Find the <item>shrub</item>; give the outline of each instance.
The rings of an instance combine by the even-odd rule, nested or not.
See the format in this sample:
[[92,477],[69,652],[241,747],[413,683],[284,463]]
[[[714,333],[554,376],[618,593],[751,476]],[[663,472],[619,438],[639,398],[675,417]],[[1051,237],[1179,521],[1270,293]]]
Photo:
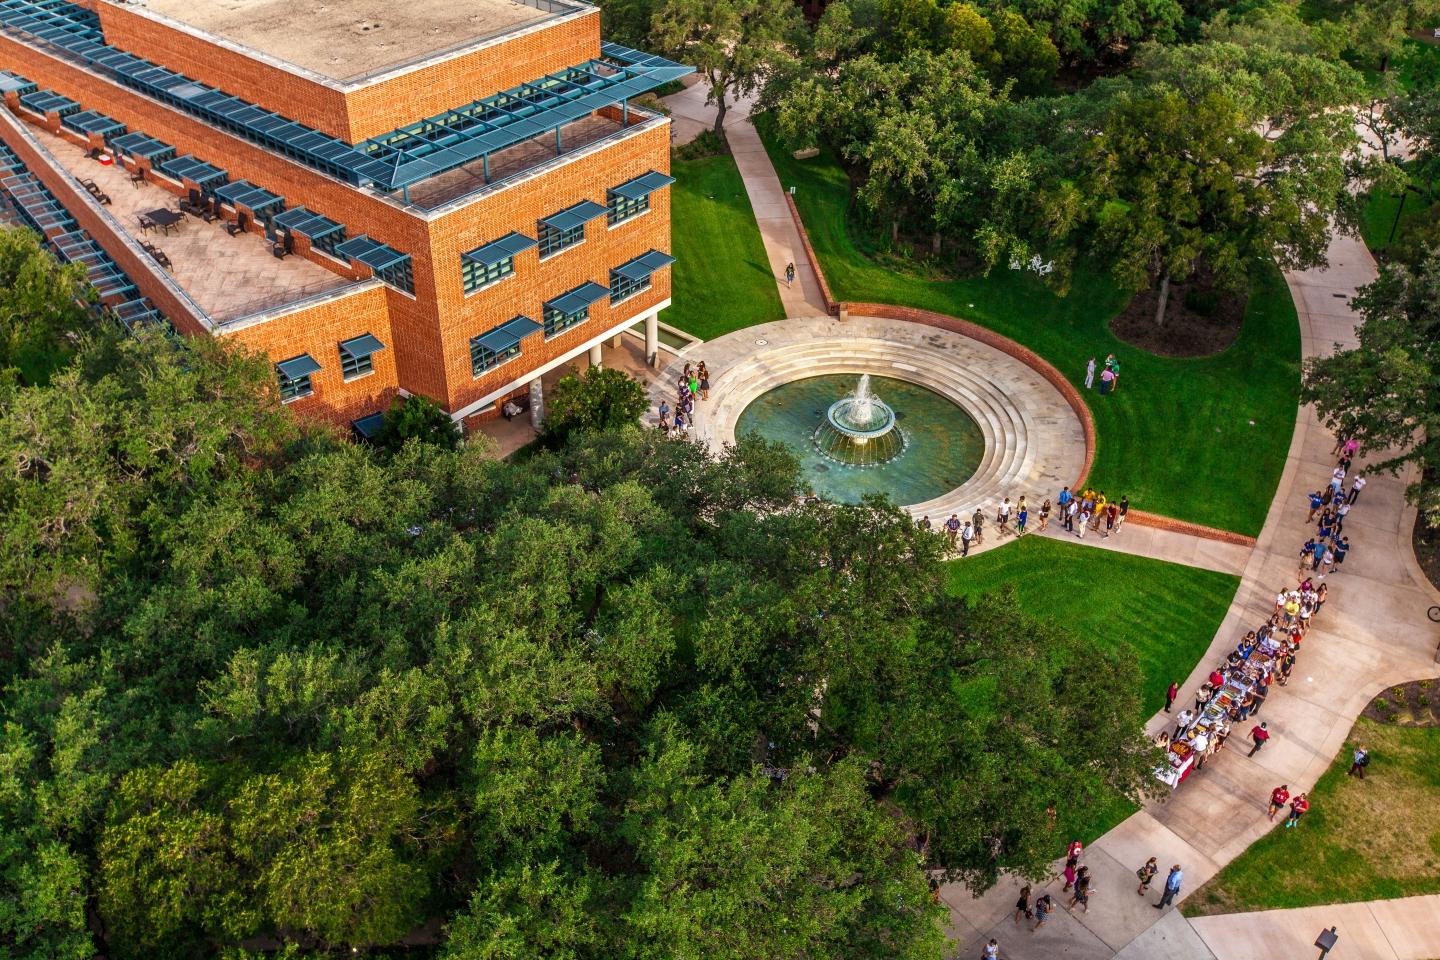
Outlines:
[[544,422],[543,435],[548,444],[559,446],[574,432],[592,430],[609,430],[636,423],[650,404],[642,383],[622,371],[606,367],[591,367],[578,374],[573,368],[551,388]]
[[683,160],[694,160],[727,154],[729,150],[728,143],[720,137],[711,129],[706,129],[693,140],[688,143],[676,148],[674,152],[676,159]]
[[421,396],[396,397],[385,417],[384,425],[376,438],[376,445],[392,452],[399,451],[409,439],[453,449],[458,445],[461,435],[458,427],[434,401]]

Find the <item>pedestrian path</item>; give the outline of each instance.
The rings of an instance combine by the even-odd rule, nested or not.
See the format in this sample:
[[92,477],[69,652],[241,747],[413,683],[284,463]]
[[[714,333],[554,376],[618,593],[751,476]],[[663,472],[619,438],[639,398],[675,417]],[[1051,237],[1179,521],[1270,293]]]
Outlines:
[[[1001,941],[1001,957],[1033,960],[1225,960],[1246,955],[1269,960],[1299,956],[1292,947],[1264,952],[1217,954],[1200,930],[1250,926],[1252,936],[1263,938],[1278,920],[1265,914],[1236,915],[1223,926],[1198,919],[1193,927],[1173,909],[1154,910],[1155,894],[1137,896],[1134,870],[1151,856],[1184,866],[1182,900],[1273,827],[1264,812],[1271,787],[1286,782],[1294,792],[1310,789],[1337,754],[1361,709],[1385,687],[1411,679],[1440,676],[1436,631],[1425,612],[1440,596],[1419,571],[1409,539],[1416,511],[1403,501],[1409,476],[1373,475],[1345,526],[1353,547],[1341,573],[1332,575],[1330,601],[1307,635],[1305,650],[1290,683],[1268,699],[1264,717],[1274,735],[1269,746],[1251,759],[1240,746],[1243,734],[1167,798],[1152,802],[1096,841],[1084,855],[1094,877],[1095,896],[1089,914],[1068,915],[1063,909],[1038,933],[1010,919],[1020,882],[1006,878],[979,899],[957,884],[942,887],[958,958],[976,956],[992,936]],[[1239,553],[1213,541],[1202,547],[1190,536],[1156,529],[1151,537],[1080,542],[1241,573],[1242,581],[1210,647],[1181,686],[1179,703],[1189,703],[1215,663],[1269,614],[1276,590],[1295,584],[1299,547],[1306,535],[1307,496],[1330,476],[1334,439],[1308,406],[1299,411],[1285,468],[1257,544]],[[1355,343],[1356,315],[1349,303],[1357,288],[1376,277],[1375,263],[1358,238],[1336,235],[1330,243],[1328,266],[1286,275],[1301,323],[1303,356],[1318,356]],[[726,127],[776,275],[791,261],[799,271],[803,302],[781,284],[788,317],[824,312],[811,266],[791,219],[778,178],[751,123]],[[1332,960],[1354,957],[1440,957],[1440,938],[1401,924],[1404,908],[1369,910],[1377,929],[1412,952],[1375,953],[1335,951]],[[1146,725],[1152,734],[1171,722],[1162,712]],[[1061,883],[1048,887],[1057,900]]]
[[1309,957],[1315,955],[1314,943],[1320,932],[1334,926],[1339,940],[1326,960],[1430,960],[1440,956],[1440,894],[1407,898],[1196,918],[1188,922],[1216,960],[1273,960],[1291,957]]

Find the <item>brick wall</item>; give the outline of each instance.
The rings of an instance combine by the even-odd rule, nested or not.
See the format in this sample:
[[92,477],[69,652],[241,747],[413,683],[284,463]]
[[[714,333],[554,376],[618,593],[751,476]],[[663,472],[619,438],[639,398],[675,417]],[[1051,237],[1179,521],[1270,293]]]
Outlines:
[[392,76],[383,76],[345,91],[179,30],[142,13],[109,3],[101,3],[98,10],[107,43],[344,140],[354,143],[600,55],[599,10],[532,29],[482,48]]
[[[218,335],[280,361],[307,353],[323,368],[312,376],[313,394],[287,404],[295,413],[330,420],[343,426],[362,416],[387,409],[397,390],[396,350],[388,313],[386,288],[378,284],[327,299],[260,323],[218,331]],[[346,382],[342,375],[338,343],[369,332],[387,346],[372,356],[374,373]]]
[[628,316],[636,317],[670,295],[670,269],[655,272],[651,288],[612,307],[604,298],[590,307],[590,318],[547,342],[539,332],[522,343],[523,361],[513,361],[474,379],[468,341],[519,314],[542,322],[543,303],[590,280],[609,287],[609,270],[652,250],[670,251],[670,189],[664,187],[651,195],[651,210],[609,228],[603,214],[588,222],[584,242],[540,261],[538,247],[516,256],[515,273],[466,297],[460,273],[460,254],[516,231],[534,239],[538,220],[586,199],[605,204],[607,190],[651,170],[669,173],[669,126],[661,124],[594,154],[576,159],[552,174],[516,184],[432,222],[430,250],[439,279],[436,291],[440,331],[438,363],[443,365],[448,410],[463,407],[518,377],[521,367],[534,368],[572,349]]

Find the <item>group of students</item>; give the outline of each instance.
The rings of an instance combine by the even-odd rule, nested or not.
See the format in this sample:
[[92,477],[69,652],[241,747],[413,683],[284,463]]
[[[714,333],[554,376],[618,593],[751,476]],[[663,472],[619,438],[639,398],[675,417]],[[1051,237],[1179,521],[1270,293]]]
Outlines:
[[672,410],[668,403],[662,400],[658,409],[659,428],[667,434],[686,434],[694,421],[695,400],[708,400],[709,388],[708,370],[704,361],[699,361],[698,368],[687,362],[677,383],[677,397],[673,420],[671,416]]
[[[1056,499],[1059,521],[1065,529],[1083,539],[1087,529],[1098,530],[1104,528],[1103,538],[1118,532],[1128,514],[1129,504],[1127,495],[1116,501],[1109,501],[1104,493],[1087,488],[1078,495],[1065,486]],[[958,546],[962,557],[968,556],[969,548],[982,544],[985,527],[984,508],[977,508],[969,519],[962,520],[956,512],[944,522],[943,529],[952,551]],[[1025,495],[1021,495],[1014,505],[1008,496],[997,507],[994,521],[999,534],[1022,536],[1027,532],[1031,514]],[[1057,509],[1047,497],[1038,510],[1036,532],[1044,532]],[[926,515],[916,522],[917,528],[927,531],[933,530],[932,520]]]
[[[1117,390],[1120,371],[1120,364],[1114,354],[1109,354],[1105,361],[1103,370],[1100,375],[1100,395],[1106,395]],[[1093,356],[1087,363],[1085,383],[1086,389],[1092,389],[1097,367],[1096,361]]]
[[1358,475],[1346,485],[1347,476],[1358,445],[1353,437],[1338,441],[1334,452],[1338,457],[1338,461],[1326,486],[1309,494],[1309,513],[1306,523],[1316,525],[1316,531],[1306,539],[1299,553],[1299,567],[1302,572],[1307,569],[1323,577],[1339,570],[1350,550],[1350,543],[1343,530],[1346,519],[1356,503],[1367,482],[1363,475]]

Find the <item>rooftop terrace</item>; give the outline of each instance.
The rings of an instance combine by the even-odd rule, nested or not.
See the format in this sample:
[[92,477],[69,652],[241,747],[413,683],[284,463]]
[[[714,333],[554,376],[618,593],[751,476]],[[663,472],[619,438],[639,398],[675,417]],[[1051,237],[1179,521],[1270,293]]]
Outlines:
[[406,0],[400,6],[390,0],[147,0],[138,6],[204,32],[244,46],[266,56],[293,64],[338,82],[353,81],[520,28],[552,16],[546,9],[569,10],[568,6],[549,2],[527,3],[516,0]]
[[29,126],[30,133],[74,176],[91,180],[113,200],[108,210],[129,234],[136,238],[153,244],[166,254],[174,267],[168,272],[198,306],[219,324],[342,287],[353,282],[299,256],[276,259],[261,234],[247,234],[231,237],[220,224],[189,218],[167,235],[157,229],[143,233],[138,224],[137,215],[156,208],[176,209],[176,198],[156,185],[132,185],[129,174],[119,167],[97,164],[79,147],[36,126]]

